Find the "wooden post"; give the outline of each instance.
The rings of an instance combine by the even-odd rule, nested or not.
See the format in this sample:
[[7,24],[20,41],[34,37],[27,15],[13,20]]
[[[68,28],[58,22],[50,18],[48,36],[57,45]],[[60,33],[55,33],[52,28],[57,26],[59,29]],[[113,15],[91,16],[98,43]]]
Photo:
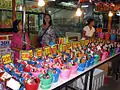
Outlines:
[[12,19],[13,21],[16,20],[16,0],[12,0]]
[[112,21],[112,17],[109,17],[108,15],[108,30],[109,34],[111,31],[111,27]]

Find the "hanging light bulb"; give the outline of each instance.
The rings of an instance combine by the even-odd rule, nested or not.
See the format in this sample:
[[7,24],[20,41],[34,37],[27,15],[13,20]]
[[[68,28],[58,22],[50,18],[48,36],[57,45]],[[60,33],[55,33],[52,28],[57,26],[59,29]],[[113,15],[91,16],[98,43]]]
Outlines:
[[109,11],[108,16],[111,17],[113,16],[113,12],[111,11]]
[[90,3],[92,3],[92,0],[89,0]]
[[117,16],[120,16],[120,11],[119,9],[116,13]]
[[77,8],[76,15],[77,16],[81,16],[82,14],[82,12],[80,8]]
[[38,6],[43,7],[45,5],[45,1],[43,0],[38,0]]
[[23,10],[22,5],[20,5],[19,10],[22,11]]

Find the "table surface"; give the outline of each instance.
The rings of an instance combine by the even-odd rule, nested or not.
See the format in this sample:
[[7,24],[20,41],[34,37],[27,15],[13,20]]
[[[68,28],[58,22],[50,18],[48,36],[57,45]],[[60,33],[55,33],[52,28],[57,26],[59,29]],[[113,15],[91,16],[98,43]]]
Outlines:
[[[58,82],[55,83],[52,83],[51,88],[49,90],[51,90],[63,85],[63,84],[67,83],[69,81],[77,77],[77,76],[83,75],[85,73],[91,70],[91,69],[96,68],[97,66],[104,64],[105,62],[109,61],[111,59],[114,57],[120,54],[120,53],[119,54],[116,54],[106,59],[106,60],[103,61],[100,61],[96,64],[93,65],[94,65],[87,68],[83,71],[80,72],[80,71],[77,71],[77,73],[76,74],[72,74],[70,75],[69,79],[66,79],[66,80],[59,77],[59,79]],[[38,90],[44,90],[40,88],[40,85]],[[44,89],[45,90],[45,89]],[[47,90],[48,90],[48,89]]]

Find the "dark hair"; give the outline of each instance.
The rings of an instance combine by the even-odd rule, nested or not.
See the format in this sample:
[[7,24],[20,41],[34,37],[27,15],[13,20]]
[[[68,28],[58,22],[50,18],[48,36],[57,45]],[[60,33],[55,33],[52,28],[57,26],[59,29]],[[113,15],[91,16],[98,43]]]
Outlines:
[[18,26],[21,21],[22,20],[15,20],[13,23],[13,32],[17,33],[18,31]]
[[44,26],[45,24],[46,26],[45,17],[48,15],[50,19],[49,24],[51,27],[52,23],[52,19],[50,14],[44,14],[43,22]]
[[91,18],[87,20],[87,25],[88,25],[95,20]]

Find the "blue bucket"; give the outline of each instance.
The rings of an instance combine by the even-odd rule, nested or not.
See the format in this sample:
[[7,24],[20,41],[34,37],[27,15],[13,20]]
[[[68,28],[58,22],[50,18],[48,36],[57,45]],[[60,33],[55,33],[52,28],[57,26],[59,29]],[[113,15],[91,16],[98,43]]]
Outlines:
[[111,40],[116,40],[116,34],[111,34]]
[[85,67],[85,63],[81,63],[78,65],[78,69],[76,70],[80,71],[84,71]]
[[56,73],[54,74],[53,75],[53,81],[54,83],[58,81],[59,77],[60,71],[57,67],[56,69]]
[[86,63],[85,67],[88,68],[90,65],[91,60],[87,60]]
[[91,57],[90,61],[90,65],[91,67],[94,63],[94,61],[95,57]]

